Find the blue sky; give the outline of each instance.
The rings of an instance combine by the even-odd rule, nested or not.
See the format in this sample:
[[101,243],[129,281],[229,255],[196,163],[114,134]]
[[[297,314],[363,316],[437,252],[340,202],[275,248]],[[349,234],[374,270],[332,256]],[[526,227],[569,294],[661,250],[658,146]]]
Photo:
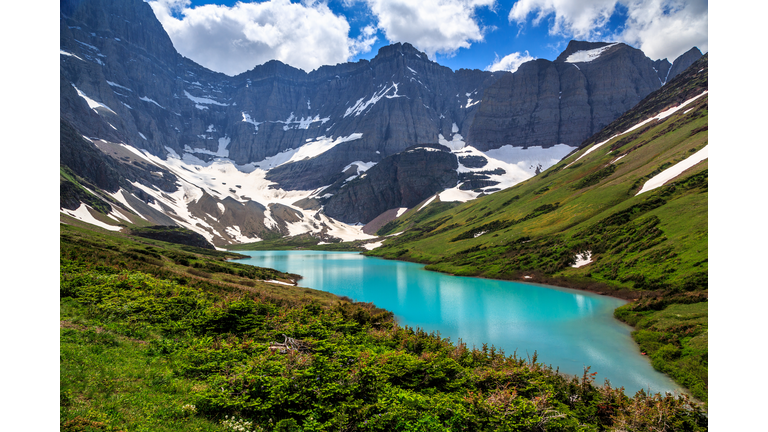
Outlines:
[[671,61],[694,45],[708,52],[708,4],[706,0],[346,0],[274,0],[247,2],[204,0],[145,0],[151,5],[179,51],[184,55],[211,69],[234,75],[274,58],[309,72],[322,65],[373,58],[380,47],[397,42],[409,42],[438,62],[455,70],[461,68],[499,70],[514,70],[520,63],[535,58],[554,59],[566,46],[569,40],[620,41],[641,49],[652,59],[667,58]]

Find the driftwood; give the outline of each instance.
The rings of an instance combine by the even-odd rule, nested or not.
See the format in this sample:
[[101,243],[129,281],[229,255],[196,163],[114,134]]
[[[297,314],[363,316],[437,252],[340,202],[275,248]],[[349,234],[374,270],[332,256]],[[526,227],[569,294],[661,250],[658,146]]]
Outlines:
[[282,334],[284,338],[284,343],[272,342],[269,347],[269,350],[273,352],[278,352],[282,354],[285,354],[291,351],[306,352],[310,351],[311,348],[306,342],[292,338],[291,338],[284,334]]

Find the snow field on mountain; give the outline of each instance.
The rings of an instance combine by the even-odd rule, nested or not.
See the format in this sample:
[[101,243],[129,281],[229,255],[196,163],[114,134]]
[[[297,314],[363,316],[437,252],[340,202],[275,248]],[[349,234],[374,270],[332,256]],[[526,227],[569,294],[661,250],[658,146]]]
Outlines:
[[[677,106],[668,109],[631,127],[623,132],[617,134],[602,142],[595,144],[565,167],[566,169],[587,155],[615,138],[628,133],[645,125],[652,121],[665,119],[699,98],[707,94],[708,90],[688,100]],[[682,113],[685,114],[691,110]]]
[[91,207],[81,202],[81,205],[74,211],[65,209],[61,209],[60,212],[77,219],[90,224],[112,231],[119,231],[121,227],[111,225],[101,221],[95,218],[91,213]]
[[419,208],[417,211],[420,211],[427,206],[438,197],[435,195],[430,198],[423,204]]
[[383,245],[383,240],[378,242],[368,243],[364,244],[363,247],[368,250],[372,250],[379,247]]
[[694,166],[700,162],[708,158],[708,144],[700,150],[684,160],[679,162],[673,166],[661,172],[647,181],[636,195],[636,196],[662,186],[668,181],[673,179],[686,170]]
[[101,108],[105,109],[114,114],[117,115],[112,109],[102,103],[96,101],[89,97],[83,92],[79,89],[72,83],[72,86],[76,91],[81,98],[83,98],[91,109],[99,115],[97,108]]
[[453,187],[455,188],[447,189],[437,195],[440,199],[441,202],[449,202],[453,201],[464,202],[477,198],[479,193],[468,190],[462,190],[457,187]]
[[494,159],[519,168],[525,171],[532,176],[534,175],[537,167],[540,166],[540,173],[557,163],[576,148],[565,144],[558,144],[554,146],[546,148],[539,146],[533,146],[526,148],[517,147],[510,145],[503,146],[499,148],[486,151],[485,154],[487,158]]
[[248,164],[263,170],[268,170],[284,164],[318,156],[339,144],[355,140],[362,138],[363,133],[354,133],[345,137],[339,137],[335,139],[323,136],[319,137],[314,141],[308,143],[296,149],[290,149],[272,156],[268,157],[261,161]]
[[578,51],[570,55],[565,61],[570,63],[585,62],[590,62],[600,57],[603,53],[603,52],[612,47],[618,44],[614,43],[602,47],[590,50],[586,50]]
[[244,243],[260,241],[261,239],[257,237],[250,237],[244,236],[241,232],[240,227],[236,225],[232,225],[234,226],[229,226],[225,228],[226,233],[234,240],[239,243]]
[[[400,97],[403,95],[398,95],[398,83],[393,82],[391,86],[385,88],[374,93],[367,101],[363,102],[365,97],[360,98],[354,105],[346,110],[343,117],[345,118],[351,115],[358,116],[364,113],[367,108],[375,104],[384,97],[391,98]],[[392,88],[396,89],[394,95],[386,95]]]
[[[454,127],[455,131],[452,132],[455,134],[451,137],[451,141],[449,141],[441,134],[438,135],[438,140],[439,144],[443,145],[449,148],[453,151],[462,149],[465,145],[462,135],[458,134],[458,127]],[[453,126],[456,126],[454,122]]]
[[73,57],[79,60],[84,61],[86,61],[76,55],[65,51],[60,49],[60,55],[63,55]]
[[[273,203],[285,205],[304,215],[303,221],[285,224],[291,235],[308,232],[321,232],[323,222],[328,226],[328,234],[346,241],[376,238],[362,232],[362,227],[351,226],[328,218],[321,214],[319,221],[315,219],[317,211],[300,209],[293,206],[294,202],[311,196],[322,189],[314,191],[286,191],[269,187],[275,184],[265,179],[266,171],[250,166],[243,170],[228,159],[216,159],[207,163],[187,153],[180,158],[174,151],[164,160],[145,151],[120,144],[131,152],[151,163],[167,169],[180,179],[179,190],[170,194],[136,183],[134,185],[153,197],[157,202],[149,206],[163,212],[159,202],[172,209],[180,225],[200,233],[209,241],[213,241],[215,228],[189,211],[187,205],[200,199],[203,195],[203,191],[220,200],[229,197],[241,202],[255,201],[266,206]],[[240,232],[240,228],[227,227],[226,232],[235,241],[258,242],[258,237],[247,237]],[[276,228],[278,224],[268,207],[264,213],[264,224],[270,228]],[[343,142],[342,137],[331,143]],[[219,203],[219,210],[225,207]]]

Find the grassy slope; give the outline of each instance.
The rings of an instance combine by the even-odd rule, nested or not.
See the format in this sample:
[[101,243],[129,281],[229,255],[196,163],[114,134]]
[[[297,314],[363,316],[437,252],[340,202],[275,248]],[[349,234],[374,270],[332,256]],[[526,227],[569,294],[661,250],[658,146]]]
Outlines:
[[[618,310],[616,316],[640,328],[635,337],[657,366],[693,391],[696,396],[707,400],[707,347],[699,341],[706,340],[707,254],[707,160],[701,162],[661,188],[635,196],[647,179],[698,151],[708,143],[708,112],[706,95],[661,122],[653,122],[630,133],[616,137],[573,164],[589,147],[583,148],[540,175],[506,190],[458,206],[439,209],[433,203],[420,212],[412,209],[395,222],[381,228],[380,235],[406,231],[386,242],[368,255],[424,262],[429,269],[455,274],[539,282],[585,289],[630,299],[642,299]],[[587,142],[600,143],[665,109],[702,93],[707,87],[707,61],[705,57],[680,76]],[[658,327],[657,323],[672,303],[698,303],[699,312],[678,314],[679,325]],[[591,250],[593,263],[577,268],[572,267],[577,253]],[[655,332],[651,343],[648,331]],[[419,215],[432,209],[430,216]]]
[[[233,421],[251,423],[245,430],[293,431],[502,430],[706,430],[706,418],[684,398],[640,394],[628,399],[621,390],[594,386],[587,371],[581,378],[565,378],[536,362],[503,355],[492,348],[470,350],[423,331],[397,327],[390,313],[367,304],[349,303],[331,294],[297,287],[261,283],[260,279],[288,279],[296,276],[225,261],[236,254],[193,248],[115,233],[61,225],[61,359],[61,431],[234,431]],[[284,341],[283,334],[300,340],[311,349],[281,354],[269,350],[270,343]]]

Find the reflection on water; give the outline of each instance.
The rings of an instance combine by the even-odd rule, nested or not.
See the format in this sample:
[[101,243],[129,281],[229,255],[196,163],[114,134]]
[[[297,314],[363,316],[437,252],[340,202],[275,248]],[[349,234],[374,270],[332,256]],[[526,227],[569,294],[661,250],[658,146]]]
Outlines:
[[504,281],[450,276],[425,270],[417,264],[366,257],[356,253],[307,251],[250,251],[244,253],[253,257],[240,262],[303,275],[299,285],[347,296],[357,301],[370,302],[393,312],[400,324],[437,332],[455,342],[460,338],[470,347],[487,343],[503,350],[508,354],[515,352],[520,356],[532,355],[536,350],[540,361],[573,375],[581,375],[585,366],[598,373],[596,383],[600,384],[607,377],[614,386],[624,386],[630,396],[643,387],[654,392],[682,391],[675,383],[652,368],[647,358],[641,356],[630,335],[630,328],[613,318],[613,310],[626,302],[621,300],[579,291]]

